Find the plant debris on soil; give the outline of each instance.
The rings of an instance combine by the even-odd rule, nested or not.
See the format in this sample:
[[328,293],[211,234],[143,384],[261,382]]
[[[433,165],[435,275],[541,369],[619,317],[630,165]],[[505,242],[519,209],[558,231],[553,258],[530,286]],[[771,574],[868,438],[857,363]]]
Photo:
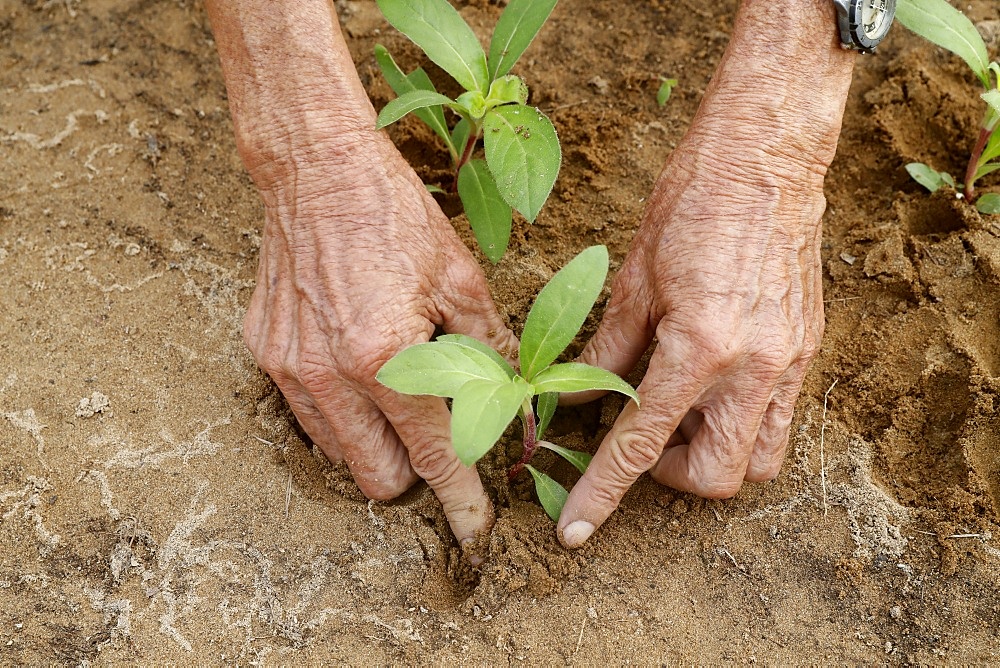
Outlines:
[[[422,483],[391,503],[367,502],[343,467],[331,465],[304,439],[282,397],[243,347],[240,322],[253,287],[263,210],[235,150],[223,84],[206,15],[194,0],[0,0],[0,267],[6,284],[0,298],[0,664],[176,662],[217,663],[636,663],[683,662],[992,663],[1000,658],[1000,216],[982,216],[946,191],[927,196],[902,167],[916,160],[959,174],[980,112],[963,63],[896,27],[876,56],[859,59],[837,159],[829,172],[823,247],[827,335],[798,402],[786,465],[775,483],[749,485],[729,502],[707,501],[641,480],[590,543],[575,553],[561,548],[526,476],[508,485],[504,471],[518,455],[516,438],[490,454],[480,467],[498,512],[487,564],[477,573],[468,566],[432,493]],[[736,2],[574,0],[561,4],[517,68],[559,131],[566,159],[552,197],[533,226],[516,219],[510,251],[495,268],[481,258],[502,313],[519,329],[534,295],[554,272],[587,245],[608,245],[614,271],[624,257],[657,172],[689,124],[730,33]],[[371,54],[376,40],[386,44],[405,69],[423,65],[438,82],[443,74],[383,21],[372,0],[335,2],[362,79],[378,109],[393,97]],[[548,438],[567,447],[593,452],[624,403],[610,396],[601,403],[559,411]],[[443,180],[449,168],[432,132],[409,118],[389,132],[426,183]],[[1000,11],[992,0],[971,0],[961,6],[998,48]],[[502,9],[489,0],[456,3],[483,39]],[[568,486],[578,474],[551,453],[540,453],[537,466]],[[679,81],[666,105],[659,108],[655,95],[665,74]],[[605,290],[583,333],[592,334],[609,293]],[[476,249],[464,218],[455,217],[455,229]],[[983,191],[1000,191],[1000,173],[982,180]],[[444,196],[443,209],[458,217],[457,200]]]

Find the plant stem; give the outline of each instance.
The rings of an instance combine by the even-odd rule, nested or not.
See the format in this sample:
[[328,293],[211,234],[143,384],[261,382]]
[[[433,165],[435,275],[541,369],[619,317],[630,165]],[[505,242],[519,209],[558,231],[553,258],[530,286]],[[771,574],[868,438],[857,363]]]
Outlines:
[[522,407],[523,419],[523,453],[521,458],[510,470],[508,476],[509,480],[514,479],[523,469],[533,456],[537,447],[536,422],[534,411],[529,397],[524,403]]
[[451,191],[452,193],[457,191],[458,176],[461,169],[471,158],[481,133],[481,129],[478,124],[474,124],[467,141],[461,156],[456,164],[455,173]]
[[971,155],[965,178],[964,189],[964,193],[967,200],[971,202],[975,196],[974,183],[976,174],[979,168],[979,162],[985,148],[988,143],[993,131],[986,127],[982,127],[976,144]]

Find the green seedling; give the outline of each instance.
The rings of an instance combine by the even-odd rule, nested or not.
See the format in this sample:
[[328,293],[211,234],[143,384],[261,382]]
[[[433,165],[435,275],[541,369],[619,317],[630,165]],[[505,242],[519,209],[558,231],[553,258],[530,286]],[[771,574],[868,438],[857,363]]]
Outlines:
[[519,415],[523,425],[523,453],[508,473],[511,480],[526,467],[534,479],[536,491],[544,510],[556,521],[569,494],[563,486],[528,464],[540,446],[561,455],[583,474],[591,460],[590,454],[569,450],[541,440],[556,410],[559,394],[597,390],[621,392],[639,403],[638,394],[629,384],[611,372],[581,363],[552,364],[577,335],[602,289],[608,270],[608,251],[603,245],[586,249],[559,271],[539,293],[525,322],[520,345],[520,370],[516,370],[492,348],[471,337],[452,334],[438,337],[435,341],[406,348],[382,366],[376,377],[382,384],[402,394],[439,396],[452,399],[451,437],[454,450],[464,464],[471,467],[497,443],[510,423]]
[[675,86],[679,83],[677,79],[660,77],[661,84],[658,90],[656,98],[659,107],[664,107],[669,99]]
[[[986,90],[980,95],[986,103],[984,117],[979,129],[979,135],[972,152],[962,187],[963,196],[970,201],[976,201],[977,209],[984,213],[1000,213],[1000,195],[992,193],[984,195],[976,200],[975,182],[979,179],[1000,169],[1000,132],[996,132],[1000,119],[1000,91],[997,84],[1000,79],[1000,64],[996,61],[990,61],[985,43],[973,24],[963,13],[953,7],[945,0],[899,0],[896,16],[905,27],[960,57],[968,64]],[[945,185],[956,187],[954,178],[946,172],[939,172],[922,163],[911,163],[905,168],[915,180],[932,192]]]
[[[533,223],[551,191],[561,166],[561,150],[554,126],[542,112],[527,105],[528,87],[521,78],[509,72],[543,26],[558,0],[511,0],[500,17],[493,34],[488,57],[471,29],[447,0],[377,0],[377,4],[388,21],[421,48],[430,60],[455,79],[465,91],[454,100],[438,92],[423,68],[405,75],[383,45],[375,46],[375,58],[385,78],[398,97],[385,106],[378,117],[377,128],[382,128],[411,113],[424,122],[441,138],[450,153],[455,173],[452,189],[457,190],[479,246],[490,261],[496,264],[504,254],[510,239],[513,208]],[[479,140],[483,139],[485,160],[474,158]],[[449,109],[459,118],[452,128],[443,110]]]

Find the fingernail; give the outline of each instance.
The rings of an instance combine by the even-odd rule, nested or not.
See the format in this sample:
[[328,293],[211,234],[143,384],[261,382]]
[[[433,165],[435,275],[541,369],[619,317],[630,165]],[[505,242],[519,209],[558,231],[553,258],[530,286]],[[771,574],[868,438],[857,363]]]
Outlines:
[[575,548],[581,545],[591,536],[595,529],[594,525],[586,521],[578,520],[568,525],[563,531],[563,542],[566,547],[571,548]]
[[461,544],[463,551],[473,568],[477,568],[483,564],[485,560],[483,557],[477,554],[472,551],[477,540],[476,538],[467,538],[461,541]]

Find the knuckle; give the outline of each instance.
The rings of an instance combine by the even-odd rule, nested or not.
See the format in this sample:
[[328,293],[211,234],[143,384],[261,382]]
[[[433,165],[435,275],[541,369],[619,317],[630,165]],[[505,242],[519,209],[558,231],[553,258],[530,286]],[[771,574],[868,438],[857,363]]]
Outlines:
[[291,377],[291,374],[287,373],[287,367],[283,353],[277,346],[267,345],[261,350],[253,352],[254,357],[261,369],[262,369],[275,380]]
[[406,490],[408,486],[402,484],[398,481],[394,480],[386,480],[367,478],[356,476],[355,481],[359,488],[366,498],[377,501],[389,501],[395,499]]
[[609,479],[605,478],[604,480],[600,480],[589,489],[588,496],[588,505],[593,508],[605,510],[609,513],[618,507],[621,500],[628,488],[628,483],[623,483],[617,482],[615,478]]
[[469,257],[469,261],[462,261],[452,262],[447,265],[448,279],[453,285],[461,287],[461,293],[467,298],[481,301],[492,300],[486,279],[478,265]]
[[746,479],[752,482],[768,482],[774,480],[779,476],[782,466],[781,460],[766,463],[755,469],[752,472],[753,477],[751,479],[749,471]]
[[333,375],[332,370],[328,363],[310,356],[304,356],[285,369],[288,373],[299,381],[301,385],[311,392],[317,392],[328,386]]
[[786,338],[775,335],[763,337],[755,342],[753,353],[754,364],[768,377],[773,376],[779,376],[794,364],[795,360],[801,356],[801,347],[790,344]]
[[415,480],[412,473],[408,469],[406,465],[386,462],[379,466],[369,468],[352,465],[349,459],[348,464],[354,479],[358,487],[367,498],[378,501],[385,501],[394,499],[407,490]]
[[742,486],[742,480],[698,480],[691,491],[698,496],[710,499],[729,499],[736,496]]
[[243,320],[242,331],[243,340],[245,345],[256,358],[256,350],[258,346],[258,331],[257,322],[259,321],[251,309],[245,315]]
[[618,441],[611,449],[611,456],[612,466],[610,474],[615,476],[614,483],[627,487],[643,473],[649,470],[658,460],[665,445],[652,434],[633,434]]
[[801,354],[801,359],[807,364],[816,358],[820,350],[820,342],[822,334],[817,338],[811,337],[807,337],[802,347]]
[[341,342],[337,357],[338,365],[346,377],[367,386],[373,385],[376,372],[396,354],[408,346],[429,339],[426,322],[418,322],[411,316],[404,315],[394,322],[387,317],[366,318],[346,332]]
[[349,352],[347,358],[342,361],[345,373],[351,379],[364,384],[370,384],[380,368],[400,350],[404,347],[400,342],[390,342],[385,337],[369,338],[352,337],[347,342]]
[[[740,338],[734,334],[738,331],[736,324],[730,324],[724,321],[709,321],[702,317],[696,317],[688,319],[683,329],[683,333],[696,353],[701,365],[714,370],[729,368],[739,361],[743,353]],[[662,341],[674,333],[658,330],[663,329],[662,325],[658,327],[657,336]]]
[[418,475],[425,480],[432,488],[436,488],[455,478],[461,466],[460,461],[445,447],[434,445],[425,445],[419,444],[409,448],[409,456],[411,465]]

